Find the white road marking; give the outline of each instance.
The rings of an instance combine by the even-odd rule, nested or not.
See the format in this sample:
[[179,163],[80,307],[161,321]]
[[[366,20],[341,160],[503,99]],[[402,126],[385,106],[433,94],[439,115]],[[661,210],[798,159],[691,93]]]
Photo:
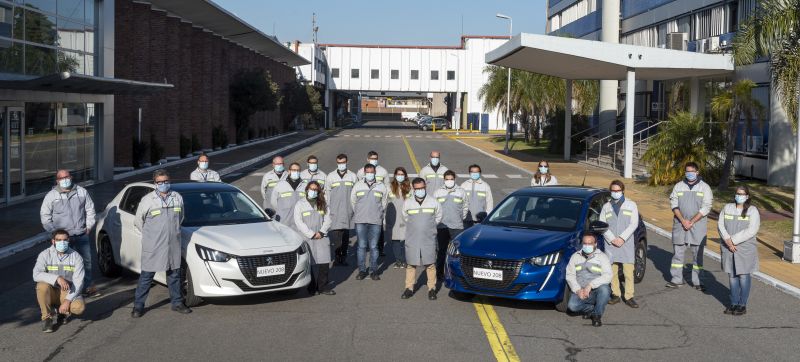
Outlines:
[[468,178],[471,176],[468,174],[457,174],[457,177],[460,178]]
[[409,178],[413,178],[418,177],[418,174],[408,174]]
[[492,179],[496,179],[499,177],[493,174],[483,174],[482,177],[485,178]]
[[522,178],[522,175],[516,174],[509,174],[511,175],[506,175],[508,178],[513,179],[518,179]]
[[400,138],[403,136],[401,135],[396,135],[395,138]]
[[250,174],[247,176],[258,177],[262,177],[267,173],[263,172],[255,172]]
[[364,137],[368,137],[366,138],[373,137],[370,135],[364,135]]

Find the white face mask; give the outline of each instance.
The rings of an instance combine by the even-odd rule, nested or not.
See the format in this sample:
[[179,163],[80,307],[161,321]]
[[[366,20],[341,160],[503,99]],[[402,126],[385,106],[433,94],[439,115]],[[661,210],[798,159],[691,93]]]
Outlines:
[[441,160],[437,157],[432,157],[430,160],[431,165],[434,166],[438,166],[440,161]]
[[345,163],[338,163],[337,165],[337,169],[340,171],[345,171],[347,168],[347,164]]
[[374,181],[375,177],[375,173],[366,173],[365,176],[365,180],[369,182],[370,182]]
[[318,168],[318,164],[314,163],[309,163],[308,166],[308,170],[311,172],[316,172]]
[[612,191],[611,193],[611,197],[615,200],[619,200],[622,198],[623,194],[623,192],[619,191]]
[[377,166],[378,164],[378,160],[376,159],[370,159],[369,162],[371,164],[374,166]]
[[448,188],[453,188],[455,185],[455,180],[445,180],[444,183],[445,187]]
[[65,189],[70,189],[72,185],[72,179],[70,178],[65,178],[60,180],[59,179],[59,184],[60,188]]
[[420,198],[420,199],[425,198],[426,194],[426,190],[424,189],[415,189],[414,192],[415,197]]
[[290,171],[290,178],[294,180],[300,179],[299,178],[300,176],[300,172],[298,171]]
[[209,166],[209,163],[207,162],[199,162],[198,165],[201,170],[207,170]]
[[549,169],[548,167],[544,166],[539,166],[539,172],[544,174],[548,173]]

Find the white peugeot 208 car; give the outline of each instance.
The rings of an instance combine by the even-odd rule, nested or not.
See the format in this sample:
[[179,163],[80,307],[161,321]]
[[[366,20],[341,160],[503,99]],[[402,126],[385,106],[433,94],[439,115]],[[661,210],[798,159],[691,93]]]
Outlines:
[[[311,279],[309,249],[300,235],[290,228],[271,219],[248,195],[232,185],[220,183],[177,182],[170,188],[181,195],[184,201],[185,216],[182,223],[183,289],[186,305],[191,306],[199,304],[204,297],[221,297],[299,289],[308,285]],[[139,274],[141,258],[141,234],[134,229],[134,221],[137,208],[142,197],[154,191],[154,185],[145,183],[134,183],[126,186],[108,205],[99,218],[96,229],[96,241],[100,271],[107,276],[116,276],[123,268]],[[165,272],[156,273],[155,280],[163,285],[166,281]]]

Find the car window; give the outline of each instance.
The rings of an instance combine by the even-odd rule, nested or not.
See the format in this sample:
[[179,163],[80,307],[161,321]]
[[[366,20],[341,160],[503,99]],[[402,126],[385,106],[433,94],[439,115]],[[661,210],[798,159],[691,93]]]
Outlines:
[[135,214],[137,210],[139,204],[143,197],[153,191],[151,188],[142,186],[136,186],[128,188],[128,189],[123,197],[120,209],[126,212],[131,214]]
[[545,197],[520,195],[510,197],[503,201],[489,217],[486,223],[492,225],[549,230],[573,230],[577,224],[582,205],[580,200],[555,197]]
[[604,204],[608,201],[610,197],[608,193],[602,193],[604,194],[597,195],[591,200],[587,214],[587,221],[586,226],[588,226],[591,222],[598,221],[600,213]]
[[185,218],[182,224],[184,226],[207,226],[231,224],[239,224],[261,222],[266,222],[266,216],[261,210],[259,206],[255,204],[242,193],[238,191],[197,191],[193,192],[185,192],[181,193],[184,200]]

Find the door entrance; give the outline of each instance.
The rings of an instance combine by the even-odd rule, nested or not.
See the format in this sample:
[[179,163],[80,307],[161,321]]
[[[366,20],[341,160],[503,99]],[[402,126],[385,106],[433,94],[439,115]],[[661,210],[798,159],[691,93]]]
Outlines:
[[24,163],[24,108],[20,107],[5,107],[0,114],[0,154],[3,161],[3,165],[0,169],[0,177],[2,202],[10,202],[25,196]]

